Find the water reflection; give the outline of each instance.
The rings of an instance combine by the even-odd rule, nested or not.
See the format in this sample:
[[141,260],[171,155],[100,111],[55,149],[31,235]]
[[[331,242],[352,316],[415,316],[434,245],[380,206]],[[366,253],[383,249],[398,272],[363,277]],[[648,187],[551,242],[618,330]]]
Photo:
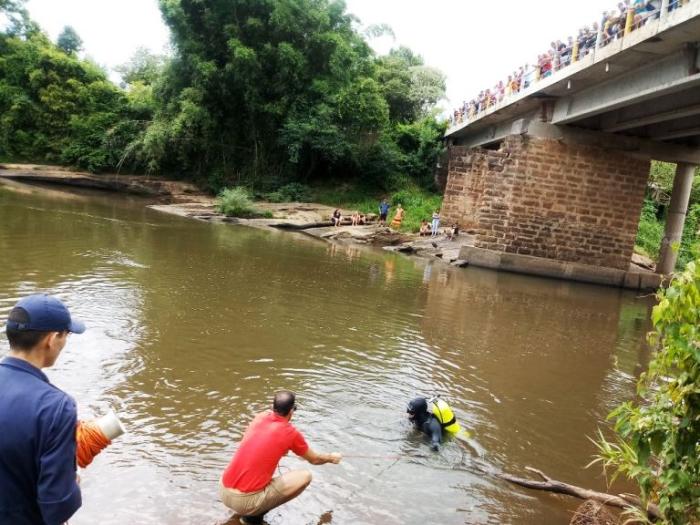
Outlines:
[[[269,515],[269,523],[361,523],[533,524],[566,522],[575,503],[509,488],[481,473],[482,468],[517,470],[528,463],[574,483],[600,488],[599,472],[582,470],[593,451],[588,439],[609,409],[631,393],[636,376],[645,365],[646,303],[617,290],[468,269],[459,270],[366,248],[322,243],[309,237],[188,221],[145,210],[142,202],[84,193],[74,198],[12,192],[0,188],[0,247],[7,266],[0,279],[0,315],[4,316],[18,297],[38,289],[61,295],[93,327],[84,338],[72,338],[71,348],[50,377],[79,399],[82,413],[100,412],[107,404],[116,405],[131,431],[97,459],[83,476],[85,506],[71,523],[224,523],[229,513],[216,499],[216,482],[253,412],[266,408],[272,391],[284,387],[298,391],[300,409],[294,419],[315,448],[374,456],[314,469],[315,481],[306,495]],[[445,395],[475,437],[469,450],[450,442],[437,456],[404,420],[405,402],[417,393]],[[286,458],[281,469],[301,466],[299,459]]]

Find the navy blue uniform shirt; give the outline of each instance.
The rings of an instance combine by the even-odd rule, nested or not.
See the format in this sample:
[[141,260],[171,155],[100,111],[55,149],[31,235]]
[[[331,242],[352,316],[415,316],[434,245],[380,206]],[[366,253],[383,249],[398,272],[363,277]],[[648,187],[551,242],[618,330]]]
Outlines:
[[74,400],[68,395],[49,383],[48,379],[42,371],[22,359],[7,357],[0,362],[0,524],[25,525],[58,525],[67,521],[81,506],[81,494],[76,479],[76,434],[77,412]]

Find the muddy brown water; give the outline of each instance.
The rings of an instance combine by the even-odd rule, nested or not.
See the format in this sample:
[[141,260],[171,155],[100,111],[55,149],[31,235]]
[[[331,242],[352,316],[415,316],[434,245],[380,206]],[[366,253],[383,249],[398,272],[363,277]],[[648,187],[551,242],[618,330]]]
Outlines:
[[[482,468],[520,473],[525,465],[534,466],[561,480],[603,490],[604,481],[598,468],[584,469],[595,450],[589,440],[614,406],[629,397],[649,357],[644,341],[650,302],[620,290],[469,269],[456,269],[372,250],[332,245],[300,236],[182,219],[146,209],[143,201],[112,195],[0,184],[0,315],[3,319],[18,297],[40,290],[61,296],[91,328],[84,336],[74,336],[49,378],[77,398],[81,417],[89,418],[111,407],[120,413],[129,431],[82,473],[83,507],[70,524],[225,524],[231,515],[217,500],[217,481],[252,414],[267,407],[271,393],[282,387],[297,391],[299,409],[293,421],[316,450],[385,457],[348,458],[340,465],[312,467],[314,482],[300,498],[267,515],[269,524],[567,524],[577,503],[572,500],[512,487],[480,472]],[[474,436],[468,448],[451,441],[436,455],[405,421],[405,403],[418,393],[443,395]],[[281,472],[304,465],[291,456],[281,461]],[[4,333],[0,337],[0,356],[8,351]]]

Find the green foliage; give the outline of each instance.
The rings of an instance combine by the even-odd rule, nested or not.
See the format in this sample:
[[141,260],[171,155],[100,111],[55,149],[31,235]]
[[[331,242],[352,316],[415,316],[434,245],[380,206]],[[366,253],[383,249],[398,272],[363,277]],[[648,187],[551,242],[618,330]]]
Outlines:
[[74,28],[70,26],[65,26],[64,28],[57,38],[57,46],[67,54],[74,54],[79,52],[82,48],[83,41],[82,40]]
[[[441,149],[444,126],[435,120],[432,109],[445,93],[445,77],[405,47],[377,58],[340,0],[216,0],[159,0],[162,15],[171,30],[174,54],[167,58],[139,49],[128,63],[117,68],[123,79],[123,90],[111,84],[101,69],[76,57],[82,43],[74,30],[67,26],[55,46],[27,18],[20,0],[0,0],[2,12],[18,21],[0,35],[0,155],[17,160],[27,159],[68,163],[94,171],[118,169],[175,175],[194,179],[216,192],[227,186],[245,185],[261,195],[289,182],[316,184],[329,178],[353,181],[385,192],[412,182],[429,189],[432,184],[432,172]],[[387,27],[370,28],[370,37],[388,33]]]
[[102,171],[116,166],[125,148],[141,130],[130,121],[139,111],[131,109],[129,98],[108,80],[104,72],[94,64],[80,59],[59,49],[42,32],[31,32],[20,37],[0,33],[0,154],[13,159],[72,164],[92,171]]
[[658,258],[659,251],[664,232],[664,224],[657,219],[656,214],[657,212],[655,204],[649,199],[645,199],[641,214],[637,236],[635,249],[647,256],[655,260]]
[[[668,204],[672,190],[676,167],[675,164],[656,161],[652,161],[650,177],[650,184],[654,191],[655,195],[653,195],[655,201],[664,204]],[[695,174],[690,197],[690,204],[700,204],[700,169],[698,169]]]
[[700,256],[700,203],[692,205],[689,209],[687,215],[683,234],[679,251],[678,266],[683,267],[691,261]]
[[[397,123],[412,124],[411,116],[425,117],[434,103],[444,95],[444,77],[424,66],[421,59],[405,49],[395,52],[390,66],[383,66],[354,25],[354,18],[345,12],[344,3],[326,0],[266,0],[251,2],[244,0],[222,0],[207,6],[195,0],[160,0],[161,11],[172,32],[175,54],[153,86],[158,108],[153,121],[130,151],[149,170],[184,172],[195,177],[209,177],[212,187],[233,182],[259,188],[274,184],[274,179],[307,182],[333,176],[367,180],[386,188],[397,175],[429,172],[436,161],[431,156],[442,140],[438,124],[433,124],[433,134],[396,128]],[[417,154],[403,152],[396,140],[411,133],[423,146]],[[401,117],[394,111],[384,81],[394,76],[402,76],[390,92],[401,100]]]
[[299,183],[289,183],[272,192],[265,195],[266,200],[277,203],[286,202],[307,202],[311,200],[311,189],[306,185]]
[[[657,218],[659,211],[656,204],[648,197],[644,202],[642,210],[636,242],[635,250],[655,260],[659,257],[659,251],[664,234],[665,222]],[[685,223],[684,230],[679,249],[677,268],[682,268],[689,262],[695,258],[700,248],[700,203],[690,205]]]
[[442,196],[436,195],[415,187],[396,192],[392,195],[389,202],[393,205],[389,215],[392,217],[397,205],[400,203],[405,210],[405,214],[401,229],[403,231],[418,232],[422,220],[430,221],[433,212],[440,209],[442,204]]
[[164,56],[151,53],[147,48],[139,47],[128,62],[114,68],[121,76],[124,85],[135,86],[135,85],[148,86],[155,84],[160,77],[165,67],[166,59]]
[[223,189],[218,195],[216,204],[218,211],[228,216],[243,217],[252,217],[258,215],[254,207],[252,199],[246,188],[240,187]]
[[657,503],[663,515],[663,524],[684,525],[700,523],[700,260],[689,263],[684,271],[674,277],[668,289],[658,292],[658,303],[652,311],[653,332],[648,337],[655,352],[647,373],[642,376],[638,385],[639,401],[624,403],[609,416],[614,419],[618,441],[610,444],[601,434],[598,440],[600,457],[607,469],[612,469],[614,475],[621,474],[638,483],[643,501]]
[[407,184],[406,188],[389,194],[377,194],[375,187],[347,184],[341,184],[316,188],[313,194],[314,201],[343,209],[378,214],[378,207],[382,198],[386,198],[392,206],[389,213],[389,221],[392,218],[398,204],[402,204],[405,211],[404,219],[402,223],[401,231],[410,232],[418,232],[421,220],[430,220],[433,212],[441,208],[442,196],[423,189],[414,184]]

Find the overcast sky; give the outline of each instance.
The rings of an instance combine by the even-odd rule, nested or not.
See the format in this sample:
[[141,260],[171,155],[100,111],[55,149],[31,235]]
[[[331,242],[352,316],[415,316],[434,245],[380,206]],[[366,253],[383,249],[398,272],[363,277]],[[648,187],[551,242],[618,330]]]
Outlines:
[[[396,41],[384,38],[372,43],[378,52],[385,52],[393,45],[405,45],[424,56],[426,64],[439,68],[447,75],[448,99],[442,106],[449,107],[504,78],[519,66],[536,59],[537,54],[547,50],[552,40],[563,39],[599,19],[603,10],[615,8],[616,0],[466,0],[346,0],[349,11],[359,17],[363,25],[385,23],[391,26],[396,36]],[[29,0],[27,4],[31,15],[54,39],[65,25],[72,25],[83,39],[86,54],[102,65],[111,68],[126,61],[139,45],[161,53],[168,45],[168,31],[161,19],[156,0]]]

